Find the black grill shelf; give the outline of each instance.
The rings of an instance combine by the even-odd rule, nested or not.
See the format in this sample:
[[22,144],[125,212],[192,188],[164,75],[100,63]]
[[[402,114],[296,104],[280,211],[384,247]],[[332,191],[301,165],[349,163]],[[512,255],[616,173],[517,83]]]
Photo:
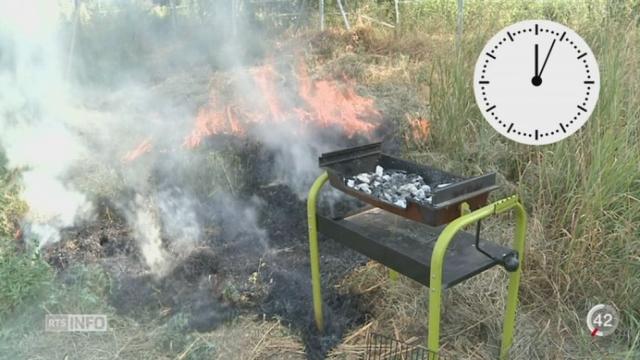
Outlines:
[[[444,230],[445,226],[434,227],[405,218],[377,208],[363,210],[353,215],[340,219],[334,219],[321,215],[317,216],[319,232],[324,234],[352,249],[424,285],[429,287],[431,256],[439,235]],[[445,257],[442,283],[444,288],[449,288],[498,264],[498,263],[475,249],[475,236],[460,230],[450,243]],[[480,247],[495,258],[501,258],[511,249],[480,238]]]

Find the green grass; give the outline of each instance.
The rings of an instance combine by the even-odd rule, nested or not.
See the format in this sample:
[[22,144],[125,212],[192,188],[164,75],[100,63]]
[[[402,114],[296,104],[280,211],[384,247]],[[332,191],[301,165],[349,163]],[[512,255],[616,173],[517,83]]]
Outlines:
[[[457,8],[454,0],[429,0],[402,4],[401,28],[396,33],[381,27],[356,28],[357,40],[350,34],[321,38],[322,61],[327,74],[348,73],[369,93],[374,95],[392,120],[402,125],[406,112],[429,119],[432,128],[428,141],[406,144],[407,156],[422,161],[437,161],[446,167],[467,173],[492,170],[499,172],[504,194],[517,190],[530,213],[527,260],[522,280],[519,325],[529,320],[538,327],[522,330],[516,344],[528,343],[528,336],[538,334],[533,346],[541,347],[532,353],[551,358],[596,356],[591,342],[582,336],[584,317],[590,306],[601,302],[615,304],[624,316],[614,340],[602,346],[616,354],[611,357],[634,359],[640,350],[640,176],[640,1],[543,1],[525,0],[465,1],[464,28],[459,51],[455,47]],[[574,28],[592,46],[600,65],[602,84],[597,108],[583,130],[560,143],[539,147],[517,145],[497,135],[483,119],[475,104],[471,80],[477,55],[491,35],[512,22],[533,18],[556,20]],[[189,337],[177,337],[174,323],[141,325],[116,315],[106,302],[110,281],[102,270],[77,266],[69,274],[71,282],[61,284],[47,265],[37,255],[21,252],[13,237],[26,206],[18,199],[18,174],[3,170],[6,160],[0,159],[0,355],[4,346],[15,348],[16,358],[45,353],[49,349],[72,343],[92,347],[78,335],[40,338],[39,327],[45,312],[104,312],[113,315],[114,339],[95,345],[107,355],[134,358],[144,352],[174,357],[194,342]],[[390,2],[360,1],[359,12],[393,23]],[[413,306],[415,292],[403,288],[407,303],[392,302],[390,318],[397,317],[397,309],[410,308],[407,318],[417,319],[416,310],[424,309],[423,302]],[[462,298],[490,307],[500,294],[464,293]],[[235,167],[224,173],[219,183],[234,183]],[[233,158],[214,158],[213,161],[239,167]],[[329,17],[328,23],[341,28],[340,18]],[[475,349],[473,339],[467,339],[467,354]],[[466,318],[475,314],[473,309],[462,310]],[[478,279],[478,285],[494,284],[486,279]],[[477,314],[474,321],[481,322],[484,318]],[[345,43],[354,49],[345,53]],[[454,307],[464,306],[464,301],[458,301]],[[471,290],[481,293],[482,285]],[[399,290],[390,289],[389,298]],[[118,55],[129,59],[129,52]],[[207,344],[201,352],[210,352]],[[420,326],[415,333],[425,333]],[[478,326],[475,331],[485,336]]]
[[[612,302],[626,314],[626,323],[631,326],[630,335],[638,332],[634,320],[640,316],[640,169],[640,35],[636,17],[629,13],[608,9],[601,12],[581,12],[579,8],[567,14],[564,3],[542,2],[527,13],[515,6],[491,28],[464,36],[462,50],[458,56],[446,51],[436,54],[430,82],[433,90],[430,98],[433,133],[432,151],[450,154],[458,161],[472,161],[482,168],[497,168],[519,186],[519,192],[534,218],[542,226],[531,229],[542,233],[532,235],[538,240],[530,244],[531,259],[527,270],[542,275],[540,283],[526,283],[532,292],[543,294],[552,286],[558,289],[553,296],[560,302],[573,304],[578,310],[596,302]],[[547,14],[561,14],[560,20],[568,23],[586,39],[593,49],[600,64],[602,85],[598,104],[586,128],[561,143],[540,147],[528,147],[509,142],[494,133],[481,117],[475,104],[470,81],[476,56],[488,38],[506,23],[524,18],[556,18]],[[474,8],[478,2],[469,1],[467,5],[474,10],[475,16],[484,17],[481,9]],[[535,258],[541,253],[548,256],[544,264]],[[488,7],[489,16],[499,10]],[[470,24],[477,20],[466,15]],[[612,12],[619,15],[615,18],[607,17]]]
[[[402,25],[398,34],[378,26],[359,31],[366,34],[367,46],[354,48],[361,62],[379,66],[366,57],[373,52],[387,55],[384,61],[390,68],[402,61],[407,65],[386,80],[404,82],[429,105],[423,108],[407,106],[405,111],[416,111],[431,121],[431,138],[425,142],[407,144],[407,156],[423,161],[436,161],[458,171],[471,172],[497,170],[504,178],[503,184],[521,195],[530,215],[528,250],[521,296],[523,306],[543,309],[541,317],[566,326],[577,334],[583,327],[584,317],[591,306],[601,302],[614,304],[623,313],[623,321],[617,332],[618,346],[629,348],[636,357],[640,348],[637,335],[640,329],[640,1],[526,1],[504,0],[490,1],[466,0],[464,11],[464,29],[459,51],[456,47],[456,1],[435,0],[403,4]],[[498,31],[508,24],[525,19],[548,19],[563,23],[573,28],[589,43],[599,62],[602,83],[597,107],[586,126],[570,138],[555,144],[538,147],[520,145],[507,140],[495,132],[483,119],[475,103],[471,79],[477,56],[486,42]],[[359,12],[391,22],[394,16],[388,5],[361,0]],[[380,80],[374,81],[360,65],[359,80],[377,87]],[[423,43],[428,51],[418,51],[402,44]],[[420,91],[426,85],[429,91]]]

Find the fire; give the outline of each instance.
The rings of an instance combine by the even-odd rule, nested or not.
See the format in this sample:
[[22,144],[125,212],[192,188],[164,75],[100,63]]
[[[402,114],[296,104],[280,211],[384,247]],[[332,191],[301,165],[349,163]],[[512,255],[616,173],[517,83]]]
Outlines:
[[234,110],[229,105],[221,106],[215,96],[212,96],[210,104],[200,109],[197,115],[195,127],[185,140],[183,145],[188,148],[194,148],[200,145],[201,141],[206,137],[218,134],[223,134],[240,136],[244,135],[245,131]]
[[281,108],[280,102],[277,96],[278,92],[276,85],[276,78],[277,74],[270,63],[252,71],[253,78],[260,91],[261,94],[269,110],[271,117],[271,119],[276,120],[282,119],[285,114]]
[[423,143],[428,137],[430,133],[430,121],[422,117],[414,117],[407,114],[407,119],[409,128],[405,136],[405,140],[409,141],[411,140],[417,143]]
[[[278,72],[273,64],[269,63],[248,70],[251,93],[233,94],[230,99],[223,97],[219,88],[212,90],[207,104],[199,109],[195,119],[195,126],[184,139],[182,146],[188,149],[197,148],[205,138],[216,135],[246,136],[249,129],[259,124],[266,125],[287,122],[294,124],[294,131],[307,131],[314,128],[336,128],[349,138],[358,135],[369,136],[378,125],[381,118],[373,99],[358,95],[353,82],[348,80],[341,82],[326,79],[316,80],[311,78],[302,61],[296,72],[297,86],[282,86],[287,78]],[[151,138],[147,138],[133,150],[129,152],[123,157],[123,161],[130,162],[153,149]]]
[[341,126],[346,135],[350,137],[356,134],[369,134],[376,128],[375,124],[361,119],[378,119],[380,114],[375,107],[373,99],[361,97],[356,92],[352,83],[348,83],[346,87],[341,90],[336,82],[327,80],[312,81],[309,76],[305,67],[300,67],[299,71],[300,81],[300,97],[306,101],[309,111],[300,110],[299,112],[306,115],[305,120],[309,122],[318,122],[322,127]]
[[[198,147],[205,137],[220,134],[243,136],[252,125],[275,123],[285,121],[295,121],[302,132],[312,126],[324,128],[331,127],[339,128],[346,136],[351,137],[357,134],[368,136],[376,127],[381,116],[372,99],[363,97],[357,94],[353,83],[347,82],[344,85],[332,80],[311,80],[306,67],[300,66],[297,71],[298,85],[298,92],[292,96],[286,93],[287,89],[278,88],[278,82],[284,79],[270,63],[253,69],[249,72],[259,96],[259,99],[240,99],[237,104],[223,104],[215,90],[211,94],[209,104],[200,109],[196,118],[195,127],[184,141],[184,146],[188,148]],[[286,99],[295,98],[300,103],[293,106],[286,106]],[[251,105],[247,106],[248,101]]]
[[144,154],[149,152],[151,151],[153,146],[152,143],[151,138],[149,137],[142,142],[134,149],[130,151],[124,156],[123,155],[122,161],[127,162],[131,162],[138,158]]

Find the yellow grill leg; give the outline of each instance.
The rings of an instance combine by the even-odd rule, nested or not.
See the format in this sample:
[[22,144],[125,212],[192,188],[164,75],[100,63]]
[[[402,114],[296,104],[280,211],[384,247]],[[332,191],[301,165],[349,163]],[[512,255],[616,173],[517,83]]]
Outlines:
[[313,184],[308,194],[307,207],[309,238],[310,259],[312,283],[312,289],[314,313],[317,328],[321,333],[324,327],[323,314],[323,308],[321,288],[320,262],[319,253],[317,225],[317,219],[316,215],[317,207],[317,197],[319,192],[328,179],[328,174],[324,171],[316,180]]
[[514,245],[514,250],[518,251],[519,261],[519,268],[511,274],[508,291],[508,295],[504,321],[500,358],[502,360],[506,359],[512,343],[518,297],[519,281],[524,258],[524,247],[526,227],[526,213],[516,195],[496,202],[461,216],[448,224],[437,240],[431,259],[428,326],[428,349],[433,353],[429,355],[430,360],[437,360],[440,347],[439,341],[440,335],[440,323],[442,288],[442,277],[444,260],[448,246],[458,231],[467,226],[487,217],[515,208],[517,218]]

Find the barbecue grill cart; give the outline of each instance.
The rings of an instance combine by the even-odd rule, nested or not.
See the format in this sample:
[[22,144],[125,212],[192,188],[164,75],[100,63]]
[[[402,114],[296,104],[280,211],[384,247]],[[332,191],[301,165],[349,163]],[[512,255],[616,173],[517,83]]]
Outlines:
[[[319,331],[323,330],[323,308],[321,290],[318,236],[320,232],[345,245],[390,268],[392,280],[400,273],[430,288],[429,296],[428,341],[429,359],[438,359],[439,349],[441,298],[443,289],[449,288],[496,265],[500,265],[510,272],[507,301],[504,319],[500,359],[506,359],[512,343],[526,230],[526,212],[516,195],[486,205],[489,192],[496,189],[494,174],[465,178],[430,167],[409,162],[381,153],[381,143],[377,143],[324,154],[320,157],[320,167],[326,171],[319,176],[309,191],[307,206],[312,284],[315,321]],[[407,200],[406,206],[401,207],[347,185],[346,179],[365,173],[375,173],[379,167],[419,175],[433,188],[429,202]],[[317,194],[328,180],[333,187],[361,200],[369,205],[349,216],[335,219],[316,212]],[[481,219],[511,210],[516,211],[516,224],[513,250],[480,238]],[[461,231],[465,226],[476,224],[475,233]]]

